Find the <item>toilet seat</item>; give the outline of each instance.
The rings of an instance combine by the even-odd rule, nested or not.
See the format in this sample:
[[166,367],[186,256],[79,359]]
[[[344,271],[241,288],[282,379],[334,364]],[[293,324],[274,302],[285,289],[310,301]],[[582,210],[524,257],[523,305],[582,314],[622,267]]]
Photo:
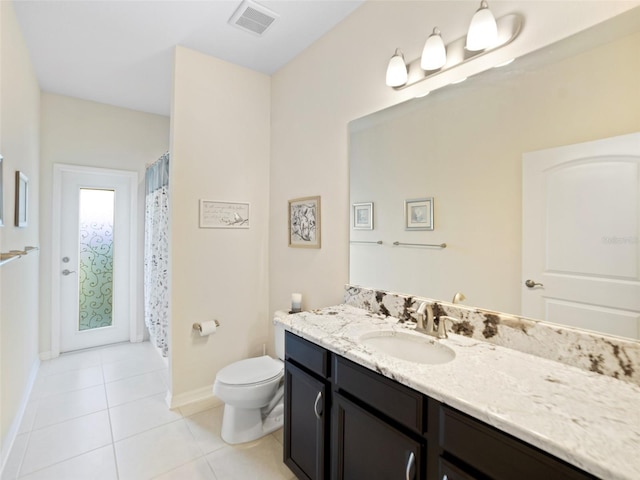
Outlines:
[[216,376],[216,380],[227,385],[252,385],[271,381],[276,378],[282,375],[284,367],[283,363],[266,355],[264,356],[246,359],[235,362],[221,369]]

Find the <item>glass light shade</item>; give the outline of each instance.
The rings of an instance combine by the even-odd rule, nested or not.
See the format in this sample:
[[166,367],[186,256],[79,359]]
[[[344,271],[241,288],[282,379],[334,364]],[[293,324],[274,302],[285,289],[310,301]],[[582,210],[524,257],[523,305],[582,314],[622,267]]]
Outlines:
[[470,24],[466,40],[466,49],[470,51],[477,51],[486,49],[495,45],[498,39],[497,24],[495,18],[489,9],[487,2],[483,0],[480,7],[476,12],[473,17]]
[[402,52],[397,48],[396,51],[389,61],[386,74],[386,85],[392,87],[399,87],[407,83],[408,75],[407,67]]
[[438,28],[434,28],[433,32],[427,39],[421,57],[421,68],[424,70],[436,70],[442,68],[446,63],[446,49]]

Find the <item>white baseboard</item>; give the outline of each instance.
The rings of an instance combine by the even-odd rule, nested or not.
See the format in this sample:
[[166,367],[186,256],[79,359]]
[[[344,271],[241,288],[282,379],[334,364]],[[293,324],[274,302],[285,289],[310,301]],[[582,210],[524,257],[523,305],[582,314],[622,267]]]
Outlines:
[[212,386],[208,386],[189,391],[178,395],[174,395],[170,392],[167,393],[166,402],[170,409],[173,409],[186,406],[187,405],[200,402],[206,402],[211,404],[211,407],[219,406],[223,404],[223,402],[213,395]]
[[40,352],[39,355],[40,360],[43,361],[50,360],[58,357],[60,355],[54,355],[52,351],[47,351],[43,352]]
[[27,382],[26,390],[23,393],[19,408],[9,429],[5,438],[2,439],[0,455],[0,478],[2,478],[5,466],[19,431],[29,399],[35,383],[40,365],[40,359],[36,358],[32,365]]

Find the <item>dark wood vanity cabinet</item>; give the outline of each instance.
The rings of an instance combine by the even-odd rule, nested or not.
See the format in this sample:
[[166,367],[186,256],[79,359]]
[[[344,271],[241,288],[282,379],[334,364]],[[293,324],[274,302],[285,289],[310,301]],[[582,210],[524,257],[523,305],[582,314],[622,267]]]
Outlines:
[[332,470],[331,478],[343,480],[356,479],[422,479],[422,466],[424,462],[424,442],[408,436],[354,402],[339,394],[335,394],[333,403]]
[[285,339],[285,392],[284,403],[285,409],[284,432],[284,462],[299,479],[312,480],[322,480],[328,477],[329,446],[330,394],[331,390],[329,380],[330,372],[329,353],[312,343],[288,333]]
[[582,480],[594,477],[522,441],[392,380],[287,332],[286,336],[284,458],[285,463],[299,479],[321,480],[402,479],[431,480]]
[[[484,479],[508,480],[512,479],[525,480],[583,480],[596,478],[520,440],[447,406],[440,405],[439,445],[441,450],[440,466],[441,472],[439,478],[451,480]],[[447,469],[451,469],[451,473],[447,473]]]
[[343,480],[372,478],[381,479],[425,479],[426,443],[426,411],[427,399],[421,394],[358,365],[339,356],[333,356],[333,392],[331,452],[332,464],[332,479]]

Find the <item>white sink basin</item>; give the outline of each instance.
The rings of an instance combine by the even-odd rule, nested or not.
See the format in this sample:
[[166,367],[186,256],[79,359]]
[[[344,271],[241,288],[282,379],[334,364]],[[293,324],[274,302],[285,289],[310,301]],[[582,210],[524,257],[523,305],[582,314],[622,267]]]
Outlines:
[[455,352],[450,348],[439,343],[423,334],[417,333],[384,330],[366,333],[359,337],[359,341],[363,344],[383,354],[406,361],[422,364],[440,364],[449,362],[455,358]]

